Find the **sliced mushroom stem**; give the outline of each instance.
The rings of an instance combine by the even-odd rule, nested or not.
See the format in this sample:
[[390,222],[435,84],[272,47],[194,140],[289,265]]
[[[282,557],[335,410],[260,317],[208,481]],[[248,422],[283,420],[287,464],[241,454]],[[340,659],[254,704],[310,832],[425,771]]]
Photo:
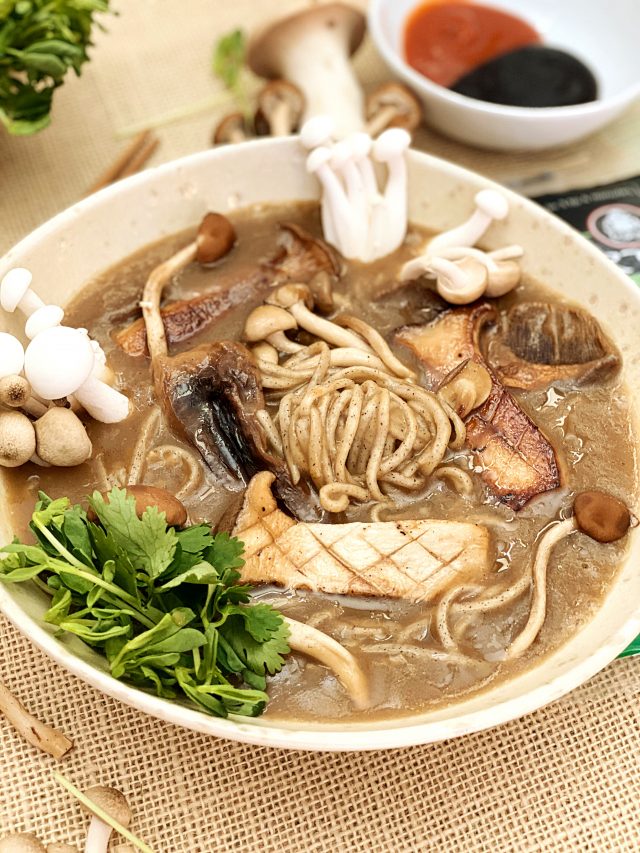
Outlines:
[[4,684],[0,681],[0,710],[21,736],[29,743],[35,747],[49,754],[58,760],[68,753],[74,745],[72,741],[59,731],[43,723],[30,713],[8,689]]
[[288,642],[291,649],[315,658],[328,667],[333,670],[357,708],[365,708],[369,702],[369,690],[366,677],[355,658],[349,651],[328,635],[306,624],[286,617],[282,617],[290,630]]

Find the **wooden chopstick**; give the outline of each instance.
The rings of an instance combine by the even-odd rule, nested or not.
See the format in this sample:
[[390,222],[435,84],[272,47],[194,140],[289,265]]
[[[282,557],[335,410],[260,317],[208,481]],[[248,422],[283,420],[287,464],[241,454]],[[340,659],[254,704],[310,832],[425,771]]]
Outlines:
[[138,134],[115,160],[99,177],[96,181],[87,191],[84,195],[89,195],[116,181],[121,178],[135,173],[141,169],[153,153],[159,143],[158,138],[154,136],[150,130],[145,130]]
[[146,144],[137,152],[133,156],[128,162],[123,170],[119,174],[118,179],[134,174],[142,168],[155,151],[159,144],[159,138],[153,135]]

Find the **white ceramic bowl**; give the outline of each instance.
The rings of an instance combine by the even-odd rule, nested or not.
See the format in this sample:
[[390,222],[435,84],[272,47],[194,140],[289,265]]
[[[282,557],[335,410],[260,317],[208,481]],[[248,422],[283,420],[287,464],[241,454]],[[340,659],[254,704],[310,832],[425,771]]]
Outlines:
[[371,0],[368,15],[369,30],[376,46],[389,68],[419,95],[424,104],[426,122],[451,137],[477,147],[501,150],[543,149],[576,141],[601,128],[622,113],[640,94],[640,61],[638,51],[638,35],[640,31],[640,2],[636,0],[560,0],[486,0],[486,4],[515,14],[534,26],[548,45],[568,50],[586,63],[597,77],[600,94],[598,100],[582,105],[538,109],[506,106],[475,100],[453,92],[423,76],[405,62],[403,46],[404,23],[410,11],[419,5],[423,0]]
[[[470,699],[439,710],[394,721],[355,724],[304,724],[274,722],[269,719],[221,720],[143,692],[110,677],[103,659],[79,641],[54,638],[52,627],[41,623],[47,599],[36,587],[0,585],[0,607],[7,617],[42,650],[93,687],[156,717],[198,731],[257,744],[314,750],[359,750],[389,748],[438,741],[503,723],[555,700],[605,667],[640,631],[640,535],[636,534],[618,579],[599,612],[570,642],[524,675]],[[108,188],[63,212],[31,234],[0,261],[0,278],[11,266],[26,266],[34,272],[34,286],[41,296],[61,305],[73,297],[88,279],[148,243],[197,223],[207,209],[225,211],[252,203],[317,198],[317,186],[304,169],[305,154],[295,139],[255,141],[208,151],[147,171]],[[640,388],[640,344],[636,331],[640,322],[640,291],[581,236],[531,202],[509,192],[512,210],[507,220],[490,228],[487,241],[490,247],[519,241],[525,248],[525,269],[529,274],[563,291],[593,310],[622,351],[630,388]],[[433,229],[447,229],[469,213],[475,192],[491,182],[426,154],[410,152],[410,219]],[[0,543],[11,539],[4,493],[0,490]],[[20,326],[7,324],[6,329],[20,335]],[[8,317],[0,315],[0,329]]]

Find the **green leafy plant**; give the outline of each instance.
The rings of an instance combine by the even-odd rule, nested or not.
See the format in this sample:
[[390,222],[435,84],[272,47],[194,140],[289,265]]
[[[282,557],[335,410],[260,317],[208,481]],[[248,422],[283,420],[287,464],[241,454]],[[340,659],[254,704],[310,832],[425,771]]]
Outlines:
[[11,134],[26,135],[37,132],[49,124],[53,93],[63,82],[68,70],[73,69],[79,76],[82,64],[89,59],[87,50],[92,44],[90,38],[95,13],[108,11],[109,0],[0,0],[0,121]]
[[230,713],[256,717],[267,707],[266,676],[279,670],[288,651],[288,629],[281,615],[267,604],[250,604],[249,587],[239,583],[243,544],[225,533],[214,535],[206,524],[197,525],[178,530],[167,526],[164,514],[151,506],[138,519],[134,499],[115,487],[106,498],[96,491],[89,500],[96,521],[90,519],[81,505],[71,505],[67,498],[52,500],[41,492],[30,525],[38,544],[30,545],[16,541],[1,550],[6,555],[0,561],[0,582],[15,583],[34,581],[53,597],[44,621],[56,626],[59,634],[73,634],[106,656],[112,675],[168,698],[187,698],[212,715],[225,717]]
[[247,74],[246,57],[246,37],[242,30],[236,29],[221,37],[214,46],[212,62],[212,68],[214,75],[220,79],[226,88],[236,100],[240,109],[247,114],[250,108],[248,90],[246,78]]

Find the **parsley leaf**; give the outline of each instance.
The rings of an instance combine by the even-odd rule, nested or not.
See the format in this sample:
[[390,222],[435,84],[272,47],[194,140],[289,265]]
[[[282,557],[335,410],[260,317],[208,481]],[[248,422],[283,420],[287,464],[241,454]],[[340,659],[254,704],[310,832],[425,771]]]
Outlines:
[[109,11],[109,0],[0,0],[0,123],[13,135],[29,135],[49,126],[53,92],[62,84],[68,71],[72,70],[79,76],[83,64],[89,59],[87,50],[91,45],[91,34],[95,13]]
[[225,717],[229,714],[255,716],[263,712],[267,703],[266,678],[279,670],[288,651],[288,629],[281,615],[267,603],[250,604],[249,587],[239,583],[244,544],[224,533],[214,535],[204,523],[177,531],[167,526],[165,516],[152,506],[138,519],[134,499],[116,487],[105,497],[96,492],[88,499],[97,519],[90,521],[84,509],[65,498],[53,500],[41,492],[29,525],[37,538],[37,544],[11,543],[0,550],[0,581],[7,583],[37,582],[41,589],[49,589],[52,599],[44,621],[56,627],[58,635],[71,634],[105,655],[113,675],[166,698],[187,698],[205,712]]
[[166,525],[166,516],[155,507],[148,507],[140,520],[137,515],[134,497],[128,497],[125,490],[114,488],[109,494],[108,502],[99,492],[94,492],[89,502],[118,551],[127,555],[136,568],[145,570],[151,579],[156,578],[171,564],[176,549],[177,537],[175,531]]

